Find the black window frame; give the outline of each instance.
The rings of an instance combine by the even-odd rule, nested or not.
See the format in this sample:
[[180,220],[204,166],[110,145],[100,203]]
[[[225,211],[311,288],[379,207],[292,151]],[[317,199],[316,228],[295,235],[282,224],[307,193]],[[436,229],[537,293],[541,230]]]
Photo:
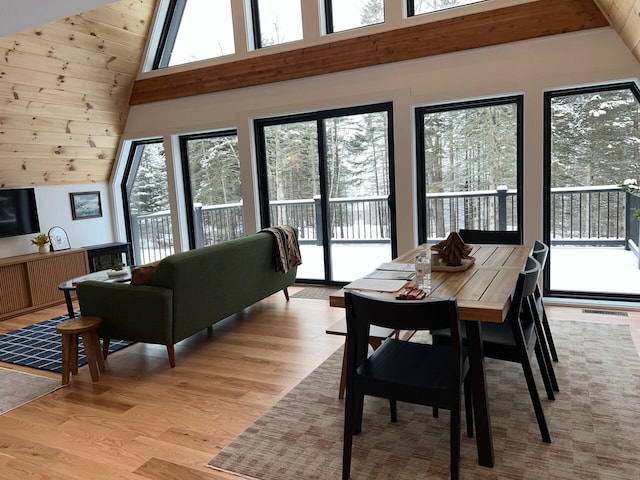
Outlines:
[[[407,0],[406,4],[407,14],[408,18],[416,16],[425,15],[432,13],[463,7],[468,6],[468,5],[456,5],[449,7],[432,11],[433,12],[428,12],[416,14],[415,11],[415,0]],[[483,2],[488,0],[479,0],[469,5],[471,5]]]
[[192,140],[229,136],[238,136],[237,129],[230,128],[230,129],[211,131],[192,134],[179,135],[179,147],[181,162],[181,168],[183,180],[183,189],[186,212],[186,217],[188,230],[189,246],[190,250],[196,248],[196,243],[195,222],[193,214],[194,207],[193,200],[193,194],[191,186],[191,177],[189,167],[189,162],[187,148],[187,141]]
[[152,70],[156,70],[168,67],[173,47],[175,43],[186,5],[188,0],[170,0],[168,5],[154,58],[152,65]]
[[[324,10],[325,29],[327,34],[332,34],[337,32],[334,31],[333,12],[333,0],[323,0]],[[382,22],[371,24],[363,25],[339,31],[340,32],[352,30],[359,28],[365,28],[369,26],[384,24],[386,20],[386,16]],[[384,8],[386,0],[382,0],[383,2],[383,8]],[[384,10],[383,13],[384,16]]]
[[[142,158],[142,151],[141,146],[159,143],[164,144],[162,136],[148,139],[132,141],[129,147],[127,159],[123,173],[122,180],[120,184],[120,189],[123,205],[123,212],[126,236],[128,242],[133,246],[133,236],[132,232],[129,196],[135,180],[135,175],[131,176],[132,172],[137,172]],[[134,259],[135,262],[140,259]]]
[[416,208],[418,232],[418,239],[420,244],[427,243],[427,219],[426,180],[425,176],[426,166],[424,136],[424,115],[434,113],[512,104],[516,104],[516,150],[516,186],[518,193],[516,202],[517,208],[516,218],[518,223],[519,243],[522,243],[524,236],[523,211],[524,125],[524,95],[518,94],[491,98],[487,98],[416,107],[415,112],[416,160]]
[[[389,188],[388,200],[391,242],[391,257],[395,259],[398,255],[395,173],[395,158],[394,141],[393,102],[385,102],[280,116],[276,117],[254,119],[254,139],[256,147],[256,165],[260,221],[263,228],[271,226],[269,191],[266,152],[266,141],[264,133],[265,127],[290,123],[307,122],[315,121],[318,134],[318,153],[321,158],[326,157],[326,141],[322,125],[324,120],[336,117],[372,113],[386,112],[388,124]],[[320,160],[320,181],[322,204],[322,224],[325,231],[329,231],[330,226],[329,209],[329,199],[327,194],[326,175],[326,162]],[[324,234],[322,241],[324,255],[325,278],[321,280],[311,279],[304,280],[311,284],[325,284],[343,286],[346,282],[328,281],[332,277],[329,239]]]
[[[547,265],[551,264],[552,257],[551,244],[551,181],[552,131],[551,126],[552,114],[551,103],[554,98],[575,95],[628,89],[640,106],[640,89],[634,81],[618,82],[545,91],[544,95],[543,116],[543,171],[543,240],[550,248],[547,260]],[[548,296],[556,298],[585,299],[603,301],[638,301],[639,296],[626,293],[591,292],[560,290],[550,290],[551,268],[545,268],[543,272],[543,296]]]

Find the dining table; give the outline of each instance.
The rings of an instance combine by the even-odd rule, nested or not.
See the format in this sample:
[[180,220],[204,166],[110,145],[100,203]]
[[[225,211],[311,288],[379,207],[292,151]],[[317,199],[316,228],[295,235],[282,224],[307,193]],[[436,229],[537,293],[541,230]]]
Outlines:
[[[494,454],[490,414],[486,384],[481,328],[482,322],[504,322],[511,303],[511,296],[519,274],[525,265],[527,258],[531,253],[531,246],[513,245],[482,244],[473,246],[470,255],[473,259],[467,269],[445,268],[438,270],[431,269],[431,288],[426,298],[456,298],[457,302],[459,317],[465,324],[470,367],[478,460],[479,464],[488,467],[494,467]],[[418,251],[423,248],[430,249],[429,245],[422,245],[392,260],[394,262],[412,264]],[[345,288],[332,293],[329,300],[331,306],[344,308],[345,304],[344,294]],[[382,297],[394,298],[398,293],[376,292]]]

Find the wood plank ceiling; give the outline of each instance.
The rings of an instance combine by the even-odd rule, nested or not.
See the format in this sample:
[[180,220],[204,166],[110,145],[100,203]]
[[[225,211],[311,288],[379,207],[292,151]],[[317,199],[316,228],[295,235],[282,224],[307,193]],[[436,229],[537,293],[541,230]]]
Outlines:
[[[221,66],[199,68],[188,72],[136,80],[156,0],[120,0],[107,6],[0,38],[0,187],[101,182],[109,179],[121,133],[126,121],[129,105],[169,98],[177,91],[193,94],[246,86],[237,79],[250,79],[250,85],[296,78],[291,72],[306,65],[305,76],[367,66],[347,61],[349,56],[336,56],[336,49],[349,52],[355,45],[367,52],[374,46],[374,55],[367,64],[383,63],[489,45],[607,25],[606,21],[593,5],[597,4],[635,56],[640,60],[640,0],[541,0],[510,10],[504,9],[484,14],[431,23],[429,27],[449,36],[447,41],[454,46],[445,51],[441,43],[431,44],[424,39],[429,32],[421,26],[301,49],[279,54],[262,55]],[[389,41],[382,50],[374,40]],[[325,56],[326,45],[331,45],[331,55]],[[179,80],[181,89],[169,87]],[[405,41],[416,43],[408,48]],[[342,66],[333,64],[334,57]],[[135,94],[130,96],[135,82]],[[315,59],[309,63],[309,54]]]
[[0,38],[0,187],[28,186],[54,184],[104,182],[109,179],[117,148],[128,113],[128,103],[133,83],[137,74],[155,6],[155,0],[121,0],[106,6]]

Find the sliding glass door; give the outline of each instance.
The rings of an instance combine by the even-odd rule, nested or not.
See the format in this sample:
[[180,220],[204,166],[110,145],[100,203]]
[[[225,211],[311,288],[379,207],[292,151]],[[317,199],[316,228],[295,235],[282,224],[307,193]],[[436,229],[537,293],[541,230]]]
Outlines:
[[321,283],[344,283],[364,275],[395,255],[394,212],[390,207],[393,196],[391,134],[391,104],[382,104],[362,107],[313,113],[256,121],[258,145],[260,177],[261,213],[263,225],[288,224],[298,228],[304,263],[298,269],[298,279]]
[[627,180],[640,182],[640,91],[634,82],[592,86],[548,92],[545,96],[545,240],[551,247],[546,271],[545,294],[560,297],[637,301],[640,296],[640,222],[638,217],[640,202],[638,195],[620,187]]

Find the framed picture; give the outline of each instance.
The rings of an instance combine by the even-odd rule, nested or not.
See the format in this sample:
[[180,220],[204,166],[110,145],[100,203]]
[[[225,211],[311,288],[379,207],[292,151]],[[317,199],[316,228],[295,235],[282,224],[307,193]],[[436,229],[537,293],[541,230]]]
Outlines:
[[48,235],[50,238],[51,249],[54,251],[65,250],[70,248],[69,240],[66,232],[63,228],[58,226],[54,226],[49,230]]
[[96,191],[94,192],[84,192],[70,193],[71,207],[73,220],[102,217],[102,210],[100,196],[100,192]]

